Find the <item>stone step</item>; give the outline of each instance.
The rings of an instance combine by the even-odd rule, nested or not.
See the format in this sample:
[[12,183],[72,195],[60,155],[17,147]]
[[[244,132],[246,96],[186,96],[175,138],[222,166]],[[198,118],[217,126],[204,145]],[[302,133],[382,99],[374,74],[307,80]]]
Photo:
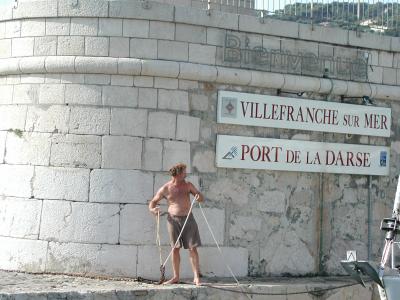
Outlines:
[[[251,299],[279,300],[306,300],[321,299],[330,300],[345,299],[360,300],[379,299],[375,285],[367,284],[366,288],[356,284],[349,287],[352,282],[349,277],[305,277],[299,278],[295,277],[289,278],[282,277],[276,278],[240,278],[241,287],[237,286],[232,278],[203,278],[204,286],[197,287],[191,284],[189,279],[180,284],[165,286],[142,282],[135,279],[101,278],[91,278],[50,274],[34,274],[0,271],[0,300],[30,300],[77,299],[94,300],[157,299],[213,299],[217,300],[240,299],[248,299],[240,290],[252,293]],[[325,291],[317,291],[329,289]]]

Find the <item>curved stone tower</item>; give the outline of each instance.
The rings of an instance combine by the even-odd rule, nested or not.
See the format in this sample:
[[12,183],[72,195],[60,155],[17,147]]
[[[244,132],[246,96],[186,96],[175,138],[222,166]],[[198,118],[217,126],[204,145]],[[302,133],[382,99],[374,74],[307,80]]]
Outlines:
[[[48,0],[44,1],[18,1],[15,6],[1,8],[0,15],[0,269],[40,272],[54,272],[159,278],[158,250],[155,246],[155,219],[148,213],[147,204],[157,189],[169,178],[166,171],[178,161],[188,164],[189,179],[206,194],[205,211],[226,258],[237,276],[281,274],[340,273],[339,260],[347,248],[366,254],[364,236],[367,226],[353,227],[355,236],[343,241],[351,215],[357,215],[365,225],[366,176],[361,176],[257,170],[219,169],[215,167],[216,134],[226,134],[334,142],[347,141],[345,135],[216,124],[217,93],[220,89],[262,94],[277,94],[277,89],[308,93],[308,98],[340,101],[340,96],[372,96],[379,105],[399,111],[400,107],[392,101],[400,95],[396,80],[382,75],[393,71],[393,54],[399,50],[394,38],[367,35],[354,37],[346,31],[317,28],[311,31],[310,26],[267,19],[264,24],[255,16],[190,7],[191,2],[180,1],[179,5],[141,1]],[[366,50],[372,53],[376,67],[370,74],[370,82],[319,78],[310,74],[289,74],[276,70],[256,71],[257,67],[225,62],[223,58],[226,34],[231,33],[250,36],[250,47],[261,46],[283,50],[339,53]],[[199,224],[204,246],[200,250],[202,272],[208,275],[229,276],[197,207],[194,212]],[[385,205],[391,209],[391,193],[379,194],[394,187],[388,177],[375,177],[373,183],[377,190],[373,196],[385,217]],[[382,145],[390,143],[384,138],[368,139],[356,136],[347,142]],[[169,249],[166,231],[162,225],[164,258]],[[182,259],[184,276],[191,276],[185,253]],[[392,167],[395,175],[398,165]],[[321,208],[321,201],[328,203]],[[374,221],[383,216],[375,215]]]

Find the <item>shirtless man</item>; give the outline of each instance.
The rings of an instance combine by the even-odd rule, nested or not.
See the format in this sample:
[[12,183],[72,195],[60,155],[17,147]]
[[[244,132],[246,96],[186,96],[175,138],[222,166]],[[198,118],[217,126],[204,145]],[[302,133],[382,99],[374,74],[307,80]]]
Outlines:
[[199,259],[197,247],[202,245],[197,225],[192,213],[190,214],[187,222],[181,236],[180,240],[174,248],[178,237],[190,209],[191,203],[190,198],[190,194],[198,198],[197,201],[201,202],[204,201],[203,195],[196,189],[192,183],[185,181],[186,175],[186,164],[179,163],[171,168],[169,172],[172,177],[172,179],[162,186],[150,202],[149,207],[150,212],[156,215],[159,211],[158,203],[164,198],[167,198],[168,210],[168,231],[173,249],[172,257],[173,277],[164,284],[173,284],[179,282],[180,262],[180,248],[189,249],[190,261],[194,275],[193,283],[200,286],[199,265]]

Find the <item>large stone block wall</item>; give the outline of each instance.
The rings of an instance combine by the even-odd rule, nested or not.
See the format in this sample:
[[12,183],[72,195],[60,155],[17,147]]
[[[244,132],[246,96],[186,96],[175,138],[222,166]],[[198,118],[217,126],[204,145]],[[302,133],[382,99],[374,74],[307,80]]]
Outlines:
[[[389,215],[396,186],[399,162],[398,100],[397,57],[400,46],[397,39],[379,36],[372,40],[370,35],[354,36],[345,31],[317,28],[313,32],[303,25],[270,20],[263,24],[255,17],[213,11],[209,17],[203,10],[151,2],[149,10],[136,1],[77,1],[59,1],[22,1],[17,8],[0,12],[0,149],[0,269],[35,271],[136,276],[159,278],[158,250],[155,246],[155,220],[147,211],[147,202],[162,184],[168,180],[167,169],[178,161],[187,163],[191,181],[206,195],[205,212],[228,262],[237,276],[330,273],[343,273],[339,264],[347,249],[356,249],[362,259],[367,256],[367,198],[373,202],[372,236],[373,256],[379,255],[382,241],[378,226],[380,219]],[[303,97],[318,100],[341,101],[340,95],[374,97],[376,106],[392,107],[392,138],[383,138],[216,124],[217,90],[228,90],[274,95],[278,89],[308,92]],[[215,164],[216,134],[227,134],[288,139],[391,146],[391,173],[389,177],[378,177],[250,170],[216,169]],[[281,50],[342,53],[354,57],[360,52],[371,52],[370,84],[247,70],[221,65],[224,36],[227,31],[250,35],[252,41]],[[199,211],[195,208],[204,246],[200,250],[202,272],[207,275],[229,276]],[[166,230],[161,230],[164,258],[169,250]],[[183,257],[183,277],[191,274],[186,255]]]

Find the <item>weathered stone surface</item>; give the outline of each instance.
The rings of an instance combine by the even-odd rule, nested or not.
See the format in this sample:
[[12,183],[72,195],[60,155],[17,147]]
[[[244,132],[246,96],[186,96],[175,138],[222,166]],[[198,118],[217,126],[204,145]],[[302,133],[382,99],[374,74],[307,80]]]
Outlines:
[[51,36],[48,36],[44,37],[36,37],[34,41],[34,55],[37,56],[45,56],[56,55],[57,47],[57,37]]
[[[155,217],[150,213],[147,205],[131,204],[127,204],[122,206],[120,214],[121,216],[120,243],[125,244],[153,245],[155,241],[156,234],[155,227]],[[163,234],[165,239],[167,232],[165,229],[165,217],[163,222],[160,226],[164,227]]]
[[138,105],[139,107],[146,108],[156,108],[157,106],[158,93],[157,89],[149,88],[139,88]]
[[26,120],[25,131],[51,132],[68,132],[68,123],[70,111],[68,106],[58,106],[54,105],[52,106],[30,106],[27,113]]
[[208,98],[206,95],[192,94],[191,97],[191,102],[190,100],[191,107],[193,110],[206,111],[207,111],[208,107]]
[[84,76],[84,80],[85,84],[94,84],[105,85],[109,85],[111,81],[111,76],[115,76],[116,75],[112,75],[98,74],[87,74]]
[[173,78],[155,77],[154,80],[154,86],[155,88],[168,89],[174,90],[178,89],[178,79]]
[[70,33],[70,19],[68,18],[48,18],[50,19],[46,19],[46,34],[49,35],[55,35],[53,36],[62,35],[69,35]]
[[104,1],[88,0],[80,0],[76,5],[72,5],[67,1],[62,1],[58,3],[58,16],[72,16],[93,17],[108,17],[108,2]]
[[69,84],[71,85],[66,85],[65,98],[66,103],[76,104],[93,105],[97,105],[101,104],[101,88],[97,86],[93,85],[89,86],[90,85]]
[[187,42],[201,44],[205,44],[209,42],[207,40],[206,42],[207,34],[206,27],[189,25],[187,24],[177,24],[176,27],[176,40],[179,41],[185,41]]
[[118,2],[114,1],[109,3],[109,17],[140,19],[150,20],[169,21],[173,21],[174,8],[173,6],[166,4],[154,2],[151,3],[151,9],[144,8],[141,3],[131,2]]
[[67,135],[60,135],[54,136],[51,140],[51,152],[50,163],[52,166],[69,167],[98,168],[101,166],[101,137],[97,136],[86,136],[69,134]]
[[102,168],[121,169],[141,169],[142,142],[142,138],[123,136],[104,136],[102,140]]
[[6,105],[1,105],[0,108],[0,120],[1,118],[0,126],[0,130],[18,129],[23,130],[25,125],[26,116],[27,108],[26,106]]
[[39,88],[38,102],[41,104],[62,104],[64,103],[64,99],[65,85],[61,84],[41,84]]
[[107,108],[76,107],[71,107],[71,114],[70,121],[69,123],[70,133],[83,134],[87,134],[102,135],[109,134],[110,110]]
[[85,55],[90,56],[100,56],[104,57],[108,56],[109,52],[109,38],[107,37],[85,37]]
[[7,137],[6,150],[5,162],[11,164],[18,164],[41,165],[49,165],[51,143],[49,139],[50,134],[34,133],[24,133],[20,136],[16,134],[10,132]]
[[11,270],[20,270],[22,265],[27,272],[43,272],[45,268],[46,258],[48,243],[44,241],[36,240],[20,239],[4,237],[0,237],[0,264],[4,269]]
[[176,115],[172,113],[166,112],[149,112],[148,121],[148,132],[147,137],[167,138],[175,138],[176,122]]
[[176,61],[187,61],[188,59],[188,43],[186,42],[168,41],[159,40],[158,43],[158,58],[161,59]]
[[136,20],[124,19],[123,22],[123,36],[130,37],[134,37],[147,38],[149,35],[149,21],[147,20]]
[[112,75],[111,78],[111,85],[118,86],[133,86],[133,76],[123,75]]
[[112,57],[129,57],[129,38],[117,37],[111,37],[110,40],[110,51],[109,55]]
[[36,1],[32,2],[28,1],[22,2],[17,4],[19,5],[13,10],[13,18],[30,18],[46,16],[53,17],[57,17],[57,1]]
[[[136,277],[136,266],[137,246],[117,245],[112,245],[102,244],[102,245],[74,243],[64,243],[50,242],[49,247],[48,260],[46,266],[46,272],[64,272],[77,274],[94,275],[99,275],[104,274],[112,276],[123,276]],[[67,252],[69,255],[65,256]]]
[[0,195],[5,196],[24,197],[31,198],[32,192],[31,181],[34,175],[34,166],[24,166],[0,164],[0,182],[3,182],[0,186]]
[[122,203],[145,203],[152,197],[153,175],[139,171],[129,170],[92,170],[90,180],[90,202],[97,202]]
[[20,198],[7,197],[5,200],[0,201],[0,217],[2,221],[2,225],[0,228],[0,235],[3,236],[16,237],[28,239],[37,239],[39,235],[39,230],[42,201],[38,200],[31,200]]
[[178,115],[177,118],[177,129],[176,138],[177,140],[190,141],[198,141],[199,139],[200,118],[183,115]]
[[111,125],[110,130],[111,134],[116,135],[146,136],[147,126],[147,110],[137,109],[132,109],[116,108],[111,110]]
[[108,86],[103,86],[102,100],[103,104],[109,106],[116,106],[133,107],[137,107],[138,103],[138,89],[133,87]]
[[33,179],[33,194],[36,198],[45,199],[58,199],[63,200],[86,201],[88,200],[89,181],[89,169],[52,167],[35,167],[35,175]]
[[0,58],[6,58],[11,57],[11,39],[2,39],[4,40],[0,40]]
[[33,52],[34,38],[32,37],[25,37],[23,38],[13,38],[12,43],[12,56],[17,56],[15,57],[22,56],[33,56]]
[[82,36],[89,35],[87,36],[97,35],[98,29],[98,20],[93,18],[73,18],[71,19],[71,23],[70,34],[73,35]]
[[98,35],[101,36],[122,36],[122,19],[99,18],[99,28]]
[[166,109],[182,111],[189,111],[189,107],[188,94],[186,91],[175,91],[159,89],[158,102],[158,107],[161,109]]
[[214,46],[204,45],[194,44],[190,44],[189,47],[189,62],[205,64],[211,65],[215,65],[216,57],[216,47]]
[[175,34],[175,25],[174,23],[166,22],[154,21],[150,21],[149,34],[149,38],[159,39],[174,40]]
[[153,87],[154,83],[154,78],[149,76],[135,76],[134,79],[134,86],[143,87]]
[[[213,232],[214,236],[216,240],[219,245],[223,245],[224,240],[225,226],[225,214],[224,210],[213,208],[203,208],[204,213],[210,226]],[[215,246],[215,242],[202,214],[196,203],[194,206],[193,213],[195,217],[199,229],[202,245],[206,246],[208,245]]]
[[162,150],[163,146],[161,140],[157,139],[145,139],[144,142],[143,160],[142,167],[144,170],[155,171],[160,171],[162,168]]
[[45,20],[43,19],[35,19],[31,20],[23,20],[21,23],[21,37],[41,36],[45,36]]
[[13,95],[13,86],[11,85],[0,85],[0,104],[10,104],[12,103]]
[[3,131],[0,131],[0,163],[3,163],[3,161],[5,153],[5,148],[6,142],[7,132]]
[[118,204],[81,203],[77,202],[50,200],[43,201],[43,208],[40,232],[40,239],[51,241],[64,242],[101,243],[115,244],[118,242],[119,222],[119,213],[120,209]]
[[84,55],[84,37],[82,36],[58,36],[57,51],[57,55]]
[[130,41],[130,57],[135,58],[157,59],[157,40],[153,39],[148,39],[132,38]]
[[14,86],[13,101],[13,103],[18,104],[36,104],[38,101],[38,92],[39,86],[35,84],[22,84]]
[[190,144],[186,142],[170,141],[164,141],[163,156],[163,170],[166,171],[170,169],[174,165],[180,162],[187,165],[187,172],[190,173],[191,171],[190,147]]
[[278,213],[281,214],[285,212],[286,208],[285,198],[285,194],[283,192],[277,191],[268,191],[260,195],[257,205],[257,209],[262,212]]
[[193,167],[198,171],[204,173],[212,173],[216,172],[215,159],[215,151],[207,150],[197,150],[194,155],[193,160]]

